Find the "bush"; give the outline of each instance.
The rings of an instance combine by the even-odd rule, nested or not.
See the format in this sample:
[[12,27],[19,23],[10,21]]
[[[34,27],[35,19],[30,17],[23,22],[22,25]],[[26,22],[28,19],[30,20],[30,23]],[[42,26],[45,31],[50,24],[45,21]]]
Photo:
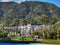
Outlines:
[[8,33],[4,31],[3,33],[1,30],[0,34],[0,38],[4,38],[8,36],[7,35]]

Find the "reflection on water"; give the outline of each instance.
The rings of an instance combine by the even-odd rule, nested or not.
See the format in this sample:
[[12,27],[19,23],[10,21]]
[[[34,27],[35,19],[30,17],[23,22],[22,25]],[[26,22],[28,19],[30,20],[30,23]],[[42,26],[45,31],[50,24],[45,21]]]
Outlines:
[[29,44],[32,45],[57,45],[55,44],[44,44],[37,43],[33,44]]
[[0,43],[0,45],[56,45],[54,44],[46,44],[34,43],[28,44],[24,44],[20,43],[22,44],[18,43]]

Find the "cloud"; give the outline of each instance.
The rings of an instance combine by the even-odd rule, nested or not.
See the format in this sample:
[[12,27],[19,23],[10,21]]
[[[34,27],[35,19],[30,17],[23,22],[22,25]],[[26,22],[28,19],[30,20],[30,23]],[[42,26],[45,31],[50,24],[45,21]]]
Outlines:
[[27,1],[25,0],[0,0],[1,2],[5,2],[14,1],[19,3],[22,2]]
[[11,0],[2,0],[2,2],[9,2]]
[[29,1],[39,1],[37,0],[2,0],[0,1],[5,2],[14,1],[20,3],[20,2]]
[[27,0],[10,0],[13,1],[18,2],[18,3],[26,1]]

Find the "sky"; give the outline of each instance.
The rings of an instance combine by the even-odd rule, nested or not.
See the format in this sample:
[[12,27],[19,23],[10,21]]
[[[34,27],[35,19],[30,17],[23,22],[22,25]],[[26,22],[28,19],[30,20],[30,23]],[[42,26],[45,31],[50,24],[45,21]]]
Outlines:
[[54,4],[59,7],[60,7],[60,0],[0,0],[0,2],[5,2],[14,1],[20,3],[20,2],[29,1],[37,1],[48,2]]

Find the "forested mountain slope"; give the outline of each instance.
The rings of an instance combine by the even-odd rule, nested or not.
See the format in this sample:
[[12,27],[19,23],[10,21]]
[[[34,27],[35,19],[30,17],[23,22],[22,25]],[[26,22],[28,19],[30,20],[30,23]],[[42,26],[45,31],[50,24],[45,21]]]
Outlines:
[[48,20],[50,20],[53,15],[59,17],[60,19],[60,8],[53,4],[44,2],[32,2],[34,1],[26,2],[28,1],[19,3],[13,2],[0,2],[0,23],[2,23],[6,22],[10,24],[12,23],[14,19],[19,19],[20,22],[23,18],[25,21],[25,23],[29,23],[33,21],[34,19],[34,24],[39,24],[38,18],[42,15],[44,15],[48,16]]

